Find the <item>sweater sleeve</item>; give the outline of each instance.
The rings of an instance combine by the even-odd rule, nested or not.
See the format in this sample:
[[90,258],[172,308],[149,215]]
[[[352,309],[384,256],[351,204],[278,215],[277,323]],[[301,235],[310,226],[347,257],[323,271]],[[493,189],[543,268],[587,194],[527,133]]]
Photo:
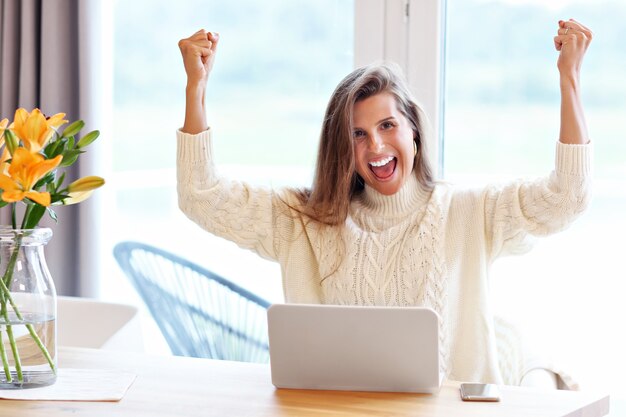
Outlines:
[[193,136],[177,130],[177,181],[178,203],[180,208],[186,216],[208,232],[231,241],[243,248],[253,250],[263,257],[273,260],[277,257],[273,244],[273,204],[274,194],[272,190],[222,178],[217,175],[212,157],[211,129]]
[[485,229],[490,259],[505,254],[525,251],[528,246],[527,236],[543,236],[563,230],[567,227],[586,209],[591,197],[592,145],[571,145],[557,142],[555,170],[547,177],[531,182],[517,181],[502,187],[488,187],[483,194],[484,201]]

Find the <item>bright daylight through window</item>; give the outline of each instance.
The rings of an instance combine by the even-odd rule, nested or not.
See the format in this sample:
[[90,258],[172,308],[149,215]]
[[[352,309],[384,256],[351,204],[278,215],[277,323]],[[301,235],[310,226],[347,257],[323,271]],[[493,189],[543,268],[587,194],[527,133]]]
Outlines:
[[622,355],[626,348],[620,329],[626,312],[623,300],[623,247],[616,232],[626,230],[626,170],[625,165],[626,143],[623,139],[623,118],[626,113],[626,85],[623,81],[626,65],[626,51],[620,40],[626,12],[626,3],[614,1],[523,1],[449,0],[447,28],[447,83],[444,161],[446,178],[456,183],[483,183],[521,177],[540,177],[553,169],[555,146],[559,132],[559,84],[555,50],[552,41],[559,19],[575,18],[591,28],[595,35],[584,62],[581,79],[583,99],[590,135],[595,147],[593,201],[588,211],[565,232],[540,240],[530,253],[519,257],[501,258],[494,264],[492,274],[493,297],[498,313],[518,321],[537,348],[549,351],[587,388],[606,386],[626,388],[622,376],[626,371]]

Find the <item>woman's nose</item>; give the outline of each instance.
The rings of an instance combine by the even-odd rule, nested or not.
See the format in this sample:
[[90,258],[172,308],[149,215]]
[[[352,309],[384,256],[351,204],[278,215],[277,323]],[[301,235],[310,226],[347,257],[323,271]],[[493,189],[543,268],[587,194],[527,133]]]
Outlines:
[[370,150],[377,151],[381,149],[382,149],[384,144],[382,139],[381,136],[375,133],[375,134],[370,135],[369,146]]

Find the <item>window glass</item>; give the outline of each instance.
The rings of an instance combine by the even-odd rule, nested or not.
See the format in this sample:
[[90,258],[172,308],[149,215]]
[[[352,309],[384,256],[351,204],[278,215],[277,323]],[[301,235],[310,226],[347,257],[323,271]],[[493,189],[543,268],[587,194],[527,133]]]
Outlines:
[[[353,68],[353,0],[296,1],[292,0],[234,0],[230,1],[204,0],[151,0],[119,1],[115,3],[114,22],[114,134],[113,143],[114,175],[109,184],[115,189],[114,220],[108,232],[111,245],[123,240],[138,240],[172,251],[230,279],[273,301],[282,300],[280,273],[278,266],[203,231],[180,213],[177,204],[175,177],[175,131],[183,125],[184,111],[185,74],[177,42],[202,28],[220,33],[219,50],[207,90],[208,121],[213,130],[215,159],[222,175],[264,185],[310,185],[323,113],[330,94],[340,79]],[[120,272],[102,285],[102,296],[119,299],[122,287],[133,293]]]
[[626,346],[621,330],[626,311],[621,235],[626,231],[626,171],[623,120],[626,113],[626,84],[620,81],[626,71],[626,50],[621,43],[620,33],[626,14],[626,3],[614,1],[524,1],[448,0],[444,167],[446,179],[459,183],[485,183],[517,178],[548,175],[554,166],[555,145],[559,134],[559,80],[553,43],[558,20],[574,18],[591,28],[595,35],[584,62],[582,74],[582,95],[591,139],[595,149],[594,197],[590,209],[566,231],[538,241],[531,254],[497,260],[492,269],[492,294],[498,314],[518,321],[529,341],[537,348],[548,353],[586,387],[609,387],[623,393],[626,384],[621,377],[626,371],[626,364],[622,356]]

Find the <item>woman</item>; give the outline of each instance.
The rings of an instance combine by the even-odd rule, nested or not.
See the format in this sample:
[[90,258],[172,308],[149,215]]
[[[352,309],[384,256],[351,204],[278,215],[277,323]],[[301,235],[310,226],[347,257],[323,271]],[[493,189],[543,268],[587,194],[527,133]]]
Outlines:
[[218,34],[201,31],[179,42],[187,75],[185,126],[178,133],[178,180],[179,206],[187,216],[207,230],[280,263],[286,302],[367,305],[429,306],[441,315],[440,342],[443,369],[451,380],[520,383],[526,368],[511,376],[499,366],[493,316],[488,301],[488,269],[493,260],[504,253],[525,251],[528,237],[546,235],[562,230],[586,208],[590,194],[591,151],[579,94],[579,77],[582,60],[592,36],[590,29],[573,20],[561,21],[553,43],[560,53],[557,64],[561,82],[561,129],[556,151],[556,167],[550,176],[539,181],[512,183],[502,187],[490,186],[476,190],[462,190],[434,181],[426,156],[421,113],[401,77],[389,66],[368,66],[353,71],[338,86],[330,99],[322,129],[315,178],[310,190],[256,188],[219,178],[212,165],[211,132],[206,121],[204,102],[207,79],[212,68],[219,40]]

